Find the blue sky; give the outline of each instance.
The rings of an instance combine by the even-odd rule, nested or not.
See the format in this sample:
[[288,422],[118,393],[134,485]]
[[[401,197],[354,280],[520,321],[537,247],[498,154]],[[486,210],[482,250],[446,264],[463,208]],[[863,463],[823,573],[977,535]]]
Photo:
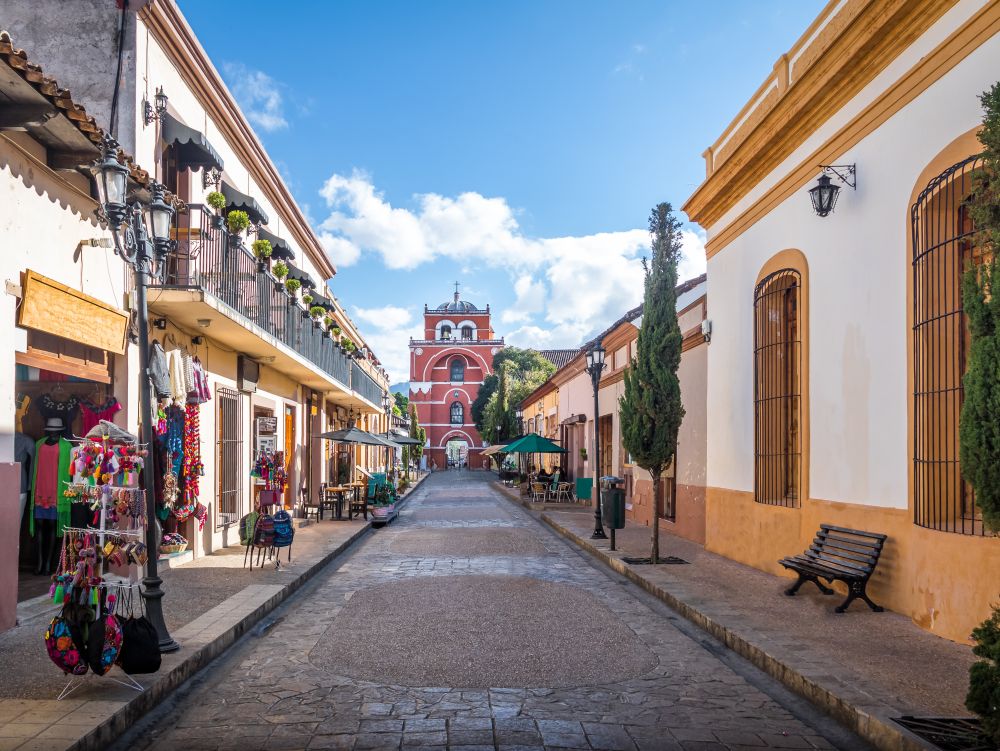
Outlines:
[[[666,199],[678,210],[704,176],[703,153],[822,8],[821,0],[658,2],[526,1],[520,2],[309,2],[296,5],[247,0],[238,5],[178,0],[182,10],[238,100],[339,268],[332,287],[397,381],[406,379],[408,336],[420,336],[423,305],[444,302],[459,280],[464,298],[493,309],[495,329],[513,345],[543,347],[574,347],[642,299],[640,259],[648,245],[646,221],[651,206]],[[705,269],[699,230],[688,227],[682,277]]]

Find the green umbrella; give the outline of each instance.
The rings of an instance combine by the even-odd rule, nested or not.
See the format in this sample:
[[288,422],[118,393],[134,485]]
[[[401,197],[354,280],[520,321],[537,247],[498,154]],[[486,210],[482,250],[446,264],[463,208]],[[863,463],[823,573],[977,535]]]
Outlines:
[[503,449],[504,453],[565,453],[566,450],[560,447],[554,442],[535,433],[533,433],[516,440],[509,444]]

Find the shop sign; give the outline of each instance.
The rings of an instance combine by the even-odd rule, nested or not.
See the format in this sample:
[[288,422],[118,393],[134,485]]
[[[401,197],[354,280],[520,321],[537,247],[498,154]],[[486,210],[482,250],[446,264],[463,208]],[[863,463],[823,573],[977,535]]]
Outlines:
[[31,270],[26,270],[22,301],[19,309],[18,326],[84,342],[90,346],[120,355],[124,354],[126,349],[129,314],[81,292],[43,276]]

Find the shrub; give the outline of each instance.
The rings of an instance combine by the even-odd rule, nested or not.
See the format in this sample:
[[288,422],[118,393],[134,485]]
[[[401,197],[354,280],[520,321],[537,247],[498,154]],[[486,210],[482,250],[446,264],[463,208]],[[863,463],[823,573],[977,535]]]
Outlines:
[[327,328],[331,328],[333,323],[333,319],[329,316],[325,316],[324,319],[324,323]]
[[263,239],[258,239],[252,242],[252,249],[256,258],[261,261],[267,260],[271,256],[273,249],[269,240]]
[[279,261],[272,267],[272,272],[276,278],[280,279],[284,279],[288,274],[289,269],[287,265],[283,261]]
[[306,293],[302,295],[302,301],[305,305],[309,305],[313,300],[313,296],[308,293]]
[[239,234],[247,229],[250,224],[249,216],[246,212],[239,210],[229,211],[226,219],[229,231],[234,234]]
[[356,347],[352,340],[345,336],[341,340],[342,347],[349,352],[353,352],[356,348]]
[[340,327],[336,325],[335,325],[331,327],[331,332],[335,337],[339,337],[341,335],[342,331]]
[[984,733],[996,743],[1000,744],[1000,606],[994,606],[992,615],[972,632],[972,637],[975,643],[973,654],[982,659],[970,667],[970,685],[965,704],[968,709],[980,717]]
[[285,282],[286,289],[290,294],[295,295],[301,287],[301,282],[297,279],[287,279]]
[[221,212],[226,207],[227,203],[225,196],[221,192],[213,191],[206,196],[206,202],[211,208]]
[[309,310],[310,315],[315,319],[319,319],[325,312],[325,310],[323,307],[316,305],[317,306],[312,306]]

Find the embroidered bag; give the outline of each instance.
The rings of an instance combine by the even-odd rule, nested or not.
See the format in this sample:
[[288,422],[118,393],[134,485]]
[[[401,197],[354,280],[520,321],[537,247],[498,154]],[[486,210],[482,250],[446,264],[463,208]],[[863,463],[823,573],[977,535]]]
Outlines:
[[274,538],[273,545],[277,548],[288,547],[292,545],[294,534],[294,530],[291,517],[286,510],[280,510],[273,516],[274,532]]
[[44,638],[48,654],[53,663],[65,673],[75,675],[84,675],[88,669],[88,664],[82,657],[71,632],[70,625],[66,618],[61,615],[56,615],[51,621],[45,633]]
[[245,546],[250,544],[254,537],[254,532],[259,514],[255,511],[243,516],[239,524],[239,534],[241,544]]
[[272,547],[274,543],[275,533],[274,517],[270,515],[261,515],[258,519],[254,536],[254,547],[267,548]]

